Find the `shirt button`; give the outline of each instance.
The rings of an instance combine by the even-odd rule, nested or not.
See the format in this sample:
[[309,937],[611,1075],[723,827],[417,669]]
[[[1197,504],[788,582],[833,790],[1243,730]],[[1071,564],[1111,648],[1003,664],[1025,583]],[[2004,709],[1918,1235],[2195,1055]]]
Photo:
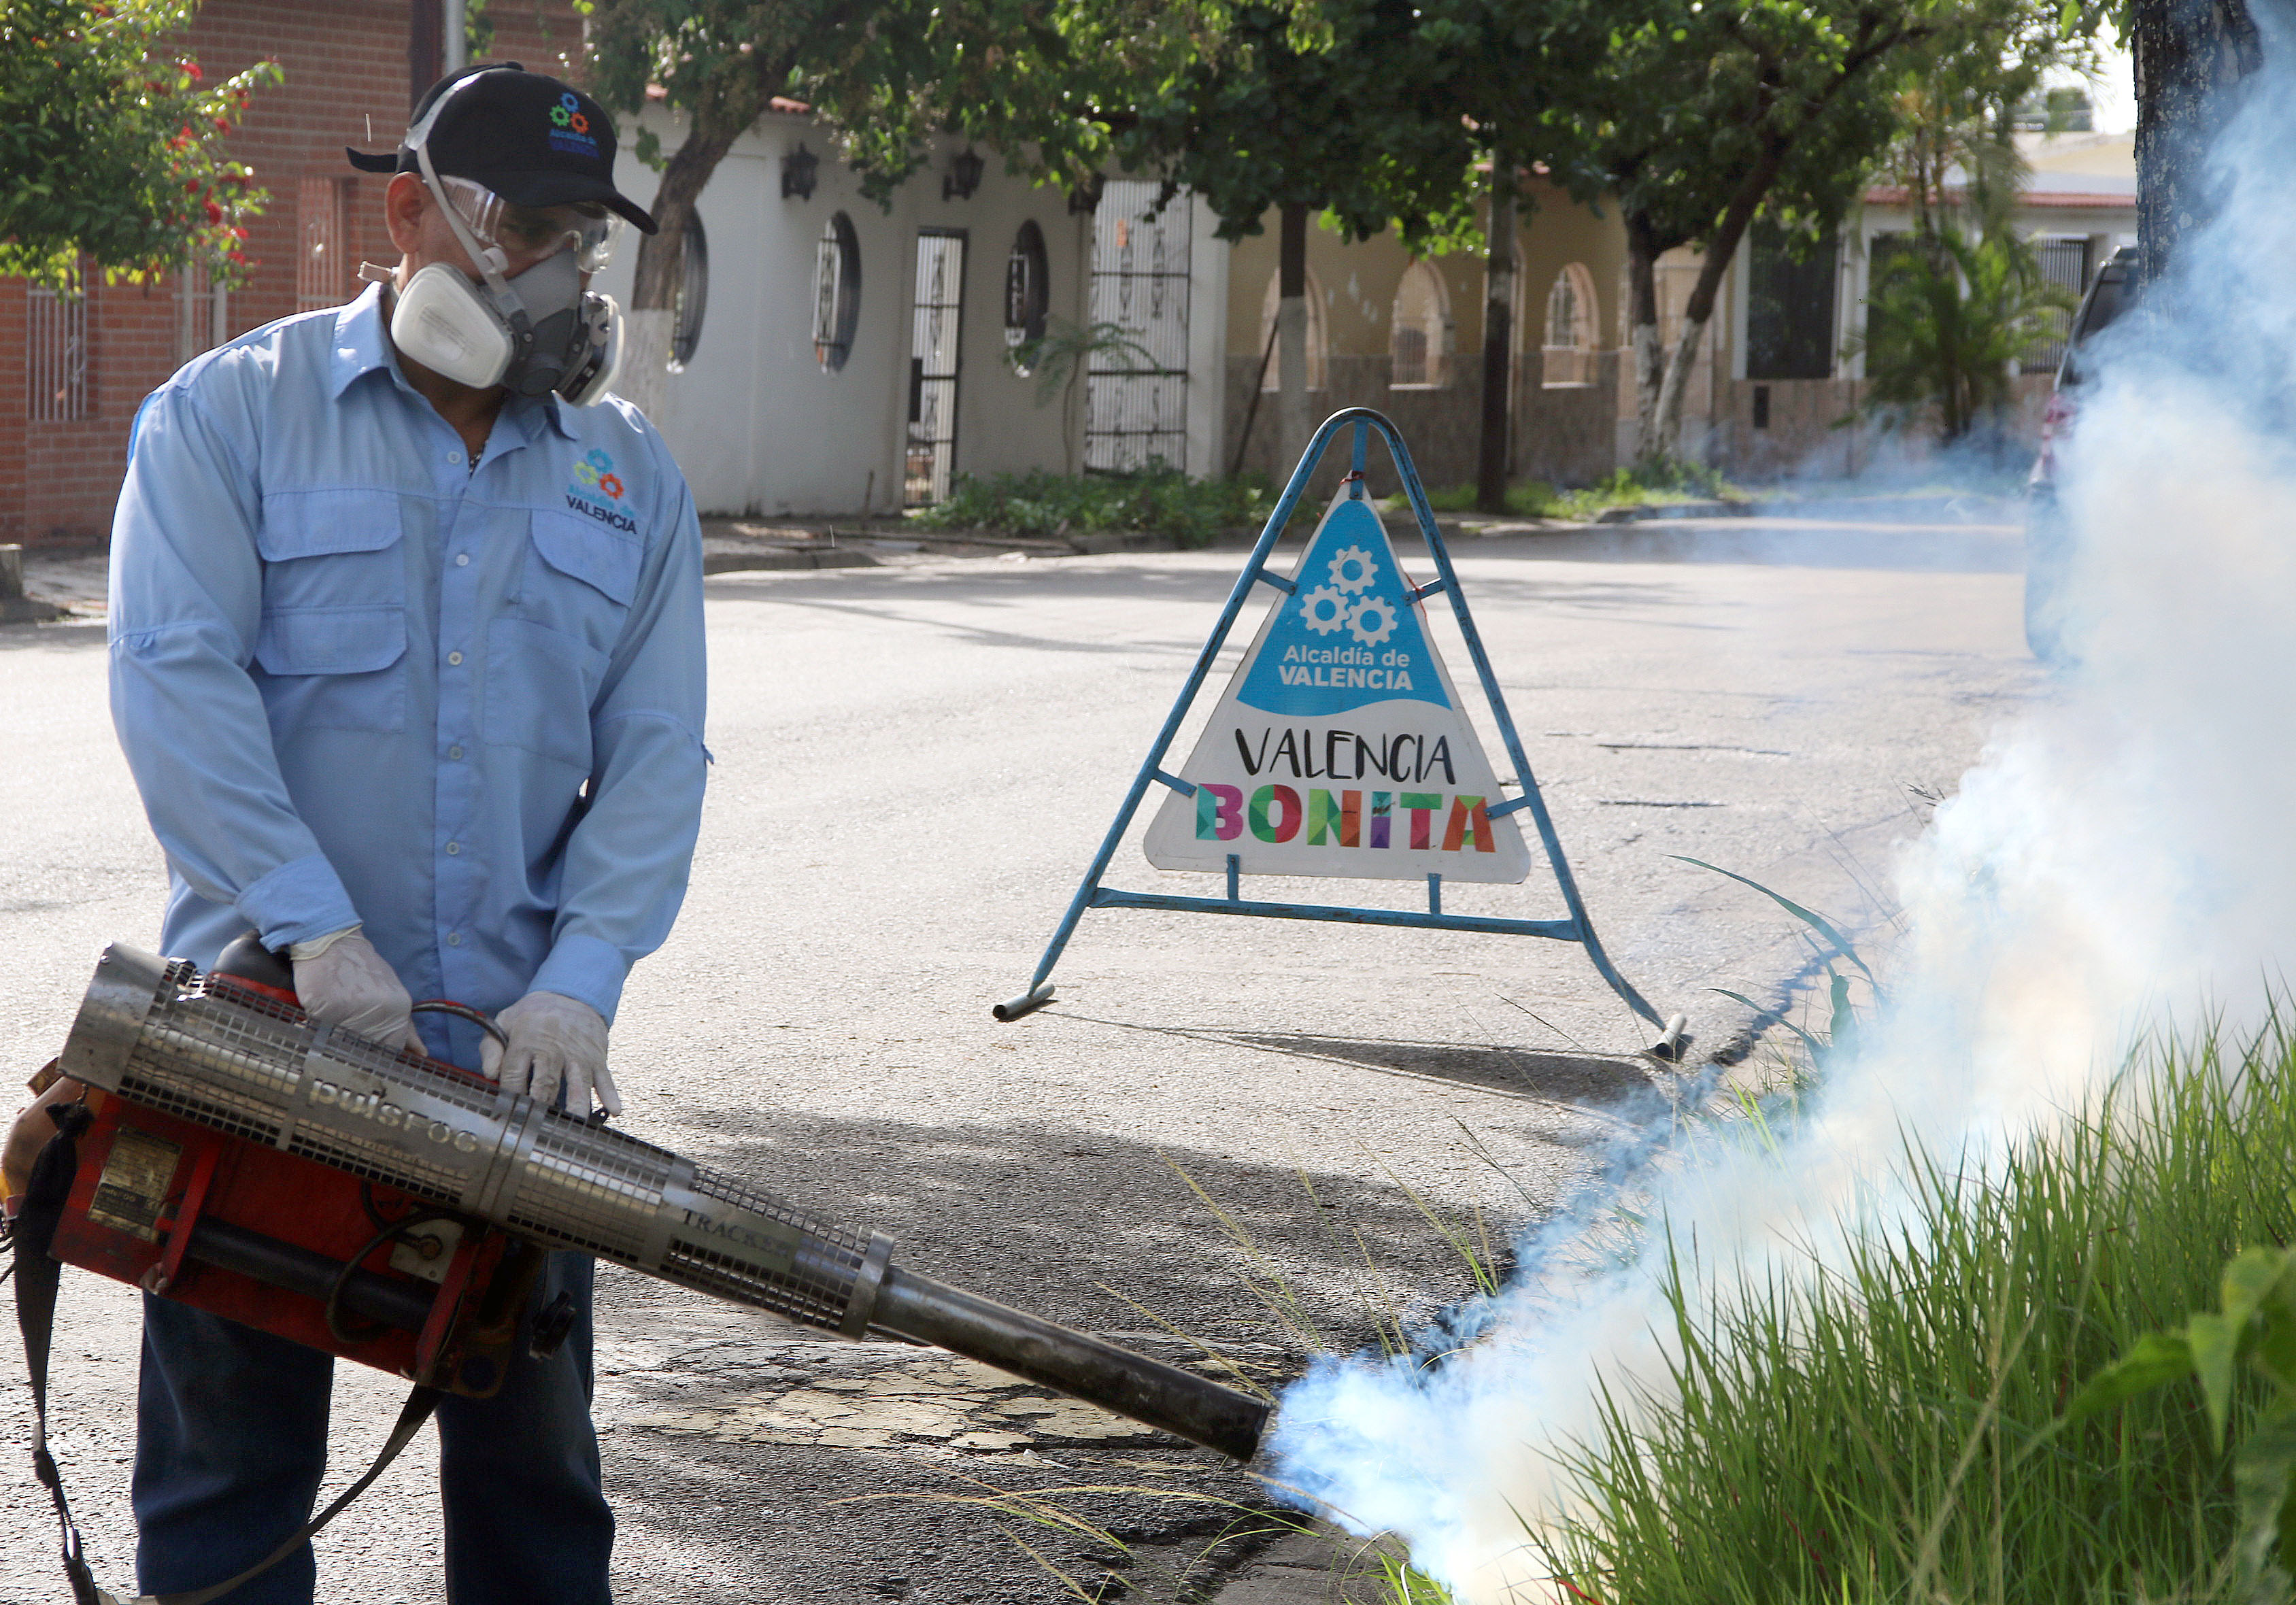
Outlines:
[[455,745],[449,748],[447,755],[450,760],[460,761],[463,755],[463,749],[459,745]]
[[461,465],[464,460],[463,454],[458,451],[449,451],[447,454],[447,463],[451,465]]
[[459,666],[463,661],[463,654],[457,651],[449,652],[447,660],[450,666]]
[[447,944],[451,946],[458,946],[462,945],[462,935],[458,932],[449,933],[447,938]]
[[471,560],[468,553],[456,555],[455,563],[457,567],[467,567]]
[[450,840],[446,846],[445,850],[449,856],[458,855],[460,850],[460,843]]

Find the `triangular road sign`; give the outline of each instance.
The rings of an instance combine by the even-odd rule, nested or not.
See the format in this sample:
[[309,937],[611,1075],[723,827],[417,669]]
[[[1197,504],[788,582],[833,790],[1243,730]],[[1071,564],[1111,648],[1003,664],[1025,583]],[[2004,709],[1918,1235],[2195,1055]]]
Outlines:
[[1144,838],[1146,857],[1160,869],[1223,872],[1234,854],[1240,873],[1421,880],[1434,872],[1447,880],[1515,883],[1528,877],[1531,858],[1514,814],[1488,815],[1504,798],[1376,512],[1344,486],[1291,574],[1292,588],[1267,614],[1179,776],[1194,786],[1192,796],[1169,791]]
[[[1655,1025],[1661,1017],[1612,966],[1593,929],[1408,453],[1392,422],[1370,409],[1347,408],[1324,421],[1299,462],[1024,992],[992,1006],[998,1020],[1018,1020],[1053,998],[1052,972],[1082,915],[1089,909],[1143,909],[1544,938],[1577,943],[1624,1003]],[[1518,818],[1529,816],[1568,913],[1564,919],[1524,919],[1444,911],[1444,881],[1521,882],[1530,859]],[[1505,798],[1424,625],[1420,602],[1444,593],[1512,766],[1518,795]],[[1246,898],[1243,878],[1256,874],[1426,880],[1426,911]],[[1160,767],[1255,585],[1280,592],[1181,774]],[[1415,588],[1404,576],[1365,487],[1365,452],[1374,429],[1387,444],[1437,577]],[[1103,879],[1152,784],[1168,790],[1144,839],[1149,861],[1164,869],[1226,872],[1225,897],[1110,888]],[[1326,447],[1341,428],[1352,428],[1352,468],[1289,579],[1267,571],[1274,548]],[[1677,1058],[1684,1018],[1666,1019],[1655,1055]]]

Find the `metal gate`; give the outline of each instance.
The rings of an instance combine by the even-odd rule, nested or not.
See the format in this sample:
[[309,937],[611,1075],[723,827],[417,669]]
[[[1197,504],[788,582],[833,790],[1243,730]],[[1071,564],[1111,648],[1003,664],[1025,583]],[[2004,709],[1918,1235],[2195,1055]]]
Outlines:
[[[2088,286],[2090,240],[2079,237],[2040,241],[2035,245],[2036,260],[2043,279],[2063,289],[2076,302]],[[2021,373],[2054,373],[2063,355],[2072,317],[2071,310],[2052,308],[2044,316],[2047,333],[2021,355]]]
[[950,492],[955,447],[959,342],[965,243],[962,232],[921,231],[916,250],[907,432],[904,470],[904,506],[917,506],[945,500]]
[[1132,471],[1159,462],[1176,469],[1186,469],[1186,399],[1192,206],[1185,192],[1157,212],[1162,185],[1157,181],[1107,181],[1096,213],[1089,317],[1094,325],[1112,324],[1123,332],[1123,348],[1094,352],[1088,367],[1085,463],[1089,470]]

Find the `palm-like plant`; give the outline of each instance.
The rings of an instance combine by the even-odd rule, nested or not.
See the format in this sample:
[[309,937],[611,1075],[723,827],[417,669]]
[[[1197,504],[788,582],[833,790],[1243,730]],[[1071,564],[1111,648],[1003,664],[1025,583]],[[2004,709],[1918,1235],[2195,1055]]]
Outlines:
[[1964,439],[1982,419],[1997,418],[2010,398],[2015,362],[2021,353],[2049,337],[2057,317],[2072,307],[2070,293],[2043,278],[2028,246],[2005,231],[1973,242],[1948,224],[1918,235],[1882,267],[1868,298],[1868,334],[1864,345],[1870,386],[1866,408],[1906,418],[1933,416],[1941,443],[1949,446]]
[[1064,469],[1074,473],[1070,423],[1073,416],[1073,393],[1076,382],[1099,357],[1122,358],[1125,366],[1102,370],[1120,374],[1154,368],[1154,356],[1130,333],[1116,322],[1075,323],[1054,316],[1044,334],[1009,348],[1006,358],[1016,372],[1037,379],[1036,405],[1042,407],[1057,393],[1062,397]]

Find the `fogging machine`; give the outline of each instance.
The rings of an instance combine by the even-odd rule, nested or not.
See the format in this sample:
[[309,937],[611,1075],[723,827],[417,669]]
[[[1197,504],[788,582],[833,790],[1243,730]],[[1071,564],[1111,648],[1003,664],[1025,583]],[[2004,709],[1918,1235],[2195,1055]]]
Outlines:
[[894,1265],[891,1240],[835,1224],[748,1183],[449,1065],[309,1021],[283,987],[114,945],[102,954],[60,1060],[61,1071],[93,1088],[70,1191],[53,1240],[53,1257],[441,1390],[483,1396],[499,1387],[517,1346],[545,1352],[563,1337],[572,1308],[528,1309],[543,1250],[577,1249],[671,1282],[852,1339],[882,1337],[940,1347],[1236,1458],[1252,1458],[1268,1413],[1264,1403],[1206,1379]]

